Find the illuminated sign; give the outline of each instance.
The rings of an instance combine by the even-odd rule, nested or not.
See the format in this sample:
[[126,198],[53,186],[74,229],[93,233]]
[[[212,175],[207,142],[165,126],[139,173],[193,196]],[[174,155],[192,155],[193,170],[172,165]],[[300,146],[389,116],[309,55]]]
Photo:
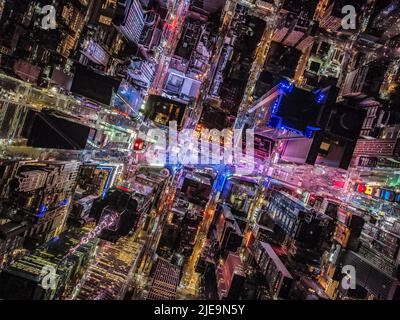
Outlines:
[[335,180],[333,182],[333,186],[339,188],[344,188],[345,186],[345,181]]
[[224,175],[219,175],[217,178],[216,183],[215,181],[214,189],[219,192],[222,192],[225,185],[225,184],[227,177]]
[[132,190],[126,187],[122,186],[116,186],[117,189],[123,191],[128,192],[132,192]]
[[356,190],[358,191],[356,192],[363,193],[364,193],[366,189],[366,186],[363,184],[358,184]]
[[372,195],[373,191],[373,188],[370,186],[366,186],[366,190],[363,192],[368,195]]
[[396,198],[396,193],[394,191],[388,190],[382,189],[384,190],[380,190],[380,198],[386,200],[390,202],[394,202],[395,201],[397,197]]
[[90,232],[80,240],[80,242],[74,247],[69,250],[69,254],[68,255],[74,254],[81,246],[87,244],[91,240],[95,238],[100,235],[103,230],[108,229],[114,225],[115,225],[119,216],[117,213],[113,212],[112,213],[106,216],[102,220],[95,228],[95,229]]
[[254,236],[251,230],[249,230],[246,235],[246,248],[250,248],[251,244],[252,245],[254,238]]
[[352,214],[349,212],[348,212],[341,208],[340,207],[337,213],[337,220],[345,225],[347,225],[351,222],[350,221]]
[[376,198],[385,200],[391,202],[395,202],[400,203],[400,193],[396,193],[394,190],[376,188],[365,184],[356,184],[355,189],[358,193],[364,194]]
[[[116,176],[118,169],[117,171],[117,167],[111,166],[106,166],[100,165],[96,167],[96,170],[107,171],[107,177],[102,190],[101,195],[103,199],[105,199],[109,188],[113,186]],[[95,173],[98,174],[98,172]]]
[[333,238],[335,240],[343,247],[346,247],[350,236],[350,231],[347,227],[340,224],[337,224]]

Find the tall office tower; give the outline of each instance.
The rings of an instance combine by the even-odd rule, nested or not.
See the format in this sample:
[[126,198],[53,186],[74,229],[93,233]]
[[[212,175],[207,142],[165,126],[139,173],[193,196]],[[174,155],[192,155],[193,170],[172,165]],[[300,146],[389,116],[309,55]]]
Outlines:
[[23,137],[28,139],[27,146],[59,149],[76,150],[84,150],[89,140],[93,140],[96,133],[96,129],[88,127],[78,122],[73,118],[64,113],[60,113],[55,110],[51,110],[47,109],[40,112],[30,109],[28,112],[24,126],[24,132]]
[[192,204],[188,205],[189,210],[188,210],[183,217],[180,227],[178,241],[178,245],[176,251],[180,254],[182,254],[185,258],[189,258],[191,256],[195,242],[198,229],[203,218],[203,210],[201,207],[197,207]]
[[80,45],[80,50],[76,52],[79,62],[86,65],[90,65],[94,67],[102,70],[109,74],[114,75],[118,62],[118,58],[119,58],[125,43],[123,36],[113,25],[112,22],[117,6],[117,0],[103,0],[99,1],[95,1],[92,6],[92,11],[89,17],[88,23],[83,29]]
[[318,1],[314,0],[310,1],[284,1],[282,8],[282,12],[283,16],[282,20],[278,26],[273,38],[274,41],[282,43],[286,46],[295,47],[299,50],[303,51],[306,48],[313,42],[313,33],[315,33],[315,29],[312,18],[315,12]]
[[342,96],[346,98],[355,98],[354,100],[360,108],[365,110],[367,114],[362,127],[361,136],[367,136],[376,137],[380,136],[382,129],[393,120],[396,109],[395,104],[390,105],[384,100],[388,100],[392,94],[393,90],[396,86],[395,82],[399,75],[397,68],[393,66],[391,60],[385,57],[381,57],[368,63],[364,64],[347,74],[343,87]]
[[[293,276],[288,270],[285,265],[270,244],[256,240],[251,247],[251,254],[262,275],[266,282],[268,294],[275,299],[287,299],[290,293],[291,286],[294,281]],[[262,289],[259,293],[262,298],[265,294]]]
[[352,96],[361,98],[372,97],[378,97],[380,92],[381,87],[385,78],[386,73],[390,64],[390,59],[385,58],[381,58],[373,61],[367,64],[363,65],[349,73],[346,78],[343,91],[343,96],[346,97]]
[[[356,12],[361,12],[364,8],[366,1],[354,0],[329,0],[328,3],[329,3],[322,15],[322,19],[320,21],[320,26],[325,29],[329,31],[337,31],[342,30],[342,19],[346,15],[342,13],[342,8],[347,5],[351,5],[355,7]],[[360,28],[360,24],[362,20],[362,14],[357,17],[356,29],[354,30],[350,29],[345,31],[354,32]]]
[[[24,46],[24,44],[28,46],[30,41],[29,37],[25,37],[28,39],[22,39],[26,28],[31,24],[32,18],[32,4],[27,1],[22,2],[10,1],[3,1],[1,5],[2,7],[2,14],[0,18],[0,41],[1,53],[0,66],[7,72],[16,74],[24,80],[28,82],[36,82],[39,76],[40,68],[22,60],[24,51],[20,52],[19,48]],[[19,53],[20,55],[17,59],[15,53]]]
[[173,254],[174,248],[176,247],[182,222],[188,207],[189,203],[182,199],[176,200],[168,214],[168,216],[166,224],[162,231],[162,235],[158,244],[157,252],[160,256],[169,257]]
[[56,29],[48,29],[43,26],[43,20],[46,16],[40,12],[44,1],[39,2],[35,1],[25,1],[19,2],[8,0],[3,3],[3,12],[0,22],[0,44],[2,55],[1,64],[7,72],[15,74],[20,78],[31,83],[39,83],[42,71],[55,65],[65,67],[68,59],[75,49],[83,27],[86,21],[86,14],[90,9],[88,1],[54,1],[53,4],[55,16]]
[[209,30],[213,28],[214,22],[209,20],[206,12],[195,7],[191,6],[188,12],[188,15],[182,27],[182,31],[178,42],[174,52],[174,56],[170,63],[167,77],[164,86],[165,93],[187,101],[194,101],[200,93],[201,81],[203,79],[205,70],[208,68],[212,49],[214,45],[214,40],[210,34]]
[[[139,44],[145,48],[149,50],[153,50],[159,43],[161,39],[162,33],[162,27],[160,14],[153,11],[148,11],[145,16],[145,25],[142,32]],[[143,0],[142,3],[143,5]]]
[[216,229],[216,238],[217,242],[220,252],[229,251],[235,252],[241,245],[243,241],[243,234],[237,221],[232,213],[232,208],[227,205],[221,205],[217,210],[215,217],[216,219],[215,223]]
[[322,255],[321,245],[322,237],[325,231],[325,227],[322,222],[323,218],[315,212],[312,208],[301,201],[284,192],[272,191],[269,198],[268,211],[275,224],[276,230],[282,231],[286,234],[286,238],[285,242],[287,247],[288,253],[294,260],[312,264],[318,263]]
[[[74,286],[79,282],[81,275],[94,256],[98,241],[97,239],[92,239],[86,243],[81,245],[74,253],[69,255],[69,249],[78,243],[85,234],[91,230],[87,229],[77,229],[65,232],[59,238],[55,238],[44,247],[39,248],[31,253],[23,256],[15,261],[3,270],[0,277],[0,298],[4,299],[19,300],[41,300],[68,299]],[[45,277],[54,268],[54,287],[49,283]]]
[[184,259],[188,259],[192,254],[195,241],[199,226],[203,218],[203,208],[194,204],[188,202],[182,198],[176,201],[169,214],[169,218],[162,235],[158,249],[159,253],[164,256],[169,257],[174,253],[180,256]]
[[154,80],[155,72],[155,66],[153,62],[137,59],[132,59],[128,68],[126,72],[130,79],[132,79],[132,82],[140,86],[145,88],[149,88]]
[[23,126],[21,126],[21,123],[24,123],[27,113],[28,108],[25,106],[10,102],[2,101],[0,104],[0,139],[11,139],[20,138],[22,135]]
[[180,279],[180,268],[176,266],[161,258],[159,258],[155,272],[153,282],[149,293],[147,299],[150,300],[172,300],[176,299],[176,294]]
[[135,272],[140,260],[143,244],[136,242],[131,238],[122,238],[115,244],[107,242],[100,243],[101,249],[95,260],[95,263],[91,264],[85,273],[76,297],[77,300],[122,300],[125,296],[132,273]]
[[223,9],[226,0],[192,0],[190,4],[190,10],[191,10],[202,13],[206,13],[211,14]]
[[[367,112],[352,99],[346,99],[340,103],[336,103],[337,91],[335,87],[328,87],[321,89],[308,90],[296,87],[288,82],[282,81],[272,89],[249,110],[255,126],[258,130],[262,130],[261,134],[274,140],[279,138],[285,140],[285,144],[280,153],[283,160],[298,163],[317,164],[348,169],[356,141],[360,135]],[[281,100],[276,95],[281,89],[284,93]],[[305,138],[294,140],[289,139],[296,136]],[[315,107],[310,108],[311,104]]]
[[[400,237],[398,231],[398,223],[390,223],[384,219],[378,224],[373,224],[373,221],[368,219],[360,208],[348,207],[342,204],[337,211],[334,219],[336,225],[332,239],[334,244],[326,256],[322,265],[323,273],[326,283],[326,292],[333,299],[347,295],[360,299],[369,298],[391,300],[398,295],[398,272],[400,244]],[[343,277],[342,267],[352,265],[357,271],[356,290],[348,291],[339,284]],[[354,190],[359,194],[372,194],[374,198],[382,194],[386,199],[390,199],[393,193],[393,202],[395,198],[395,193],[389,190],[374,188],[365,184],[361,183],[354,186]]]
[[248,7],[238,4],[234,13],[230,35],[226,40],[221,53],[211,88],[211,95],[215,97],[221,101],[220,107],[229,115],[236,116],[240,104],[245,94],[246,87],[250,77],[253,61],[256,57],[258,45],[262,39],[266,26],[266,22],[258,17],[251,15]]
[[364,32],[370,37],[369,39],[374,41],[375,43],[382,44],[390,39],[395,37],[399,35],[399,23],[400,9],[398,0],[378,0],[380,1],[375,1],[373,9],[365,31]]
[[236,253],[230,252],[228,256],[224,262],[217,268],[216,275],[217,279],[218,295],[220,300],[234,300],[239,298],[242,293],[242,290],[245,278],[244,268],[239,255]]
[[118,1],[117,6],[116,14],[113,20],[114,24],[127,39],[133,43],[138,44],[145,25],[143,10],[141,4],[138,0],[126,0],[124,1]]
[[85,6],[82,1],[77,3],[68,2],[68,3],[62,5],[60,12],[60,20],[64,23],[61,25],[64,25],[59,32],[61,32],[61,40],[57,48],[57,52],[67,59],[70,56],[76,48],[77,43],[81,34],[82,29],[86,21],[86,17],[88,10],[87,2]]
[[1,242],[5,241],[1,261],[15,249],[23,247],[30,250],[34,249],[58,235],[63,231],[69,211],[70,202],[80,163],[76,162],[44,161],[17,161],[13,162],[3,163],[2,167],[3,175],[1,180],[3,205],[1,214],[5,218],[1,220],[0,233]]

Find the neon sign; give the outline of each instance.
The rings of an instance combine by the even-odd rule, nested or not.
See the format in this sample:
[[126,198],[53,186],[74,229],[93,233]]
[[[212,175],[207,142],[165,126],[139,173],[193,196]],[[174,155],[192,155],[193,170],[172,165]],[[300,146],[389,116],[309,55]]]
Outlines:
[[103,189],[102,195],[102,199],[105,199],[107,194],[108,188],[109,190],[111,180],[114,178],[115,177],[113,177],[116,171],[114,171],[115,169],[115,167],[111,166],[97,166],[96,169],[101,170],[107,170],[109,171],[106,182]]
[[214,190],[216,190],[218,192],[222,192],[225,185],[225,184],[227,177],[224,175],[219,175],[217,178],[216,182],[214,186]]
[[392,190],[386,189],[375,188],[371,186],[364,184],[356,184],[355,189],[358,193],[364,194],[376,198],[385,200],[391,202],[395,202],[400,203],[400,194]]
[[104,217],[104,218],[95,228],[95,229],[90,232],[80,240],[80,242],[74,247],[69,250],[69,254],[68,255],[74,254],[81,246],[86,244],[91,240],[99,236],[103,230],[105,230],[111,227],[116,223],[119,216],[119,214],[114,212],[110,214]]

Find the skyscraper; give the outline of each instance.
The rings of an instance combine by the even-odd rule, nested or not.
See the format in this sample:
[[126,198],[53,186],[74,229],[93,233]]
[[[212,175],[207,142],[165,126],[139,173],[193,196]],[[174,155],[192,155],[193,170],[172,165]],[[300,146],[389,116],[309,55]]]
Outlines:
[[126,0],[124,1],[119,1],[117,4],[117,10],[116,15],[114,18],[114,24],[128,40],[137,44],[139,43],[142,32],[145,25],[144,15],[142,7],[138,0]]

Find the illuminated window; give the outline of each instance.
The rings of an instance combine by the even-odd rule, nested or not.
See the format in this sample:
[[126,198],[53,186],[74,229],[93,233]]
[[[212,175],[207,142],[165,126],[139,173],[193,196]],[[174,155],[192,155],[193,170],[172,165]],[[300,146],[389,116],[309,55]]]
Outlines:
[[323,142],[322,144],[321,142],[320,149],[324,151],[329,151],[330,148],[330,144]]
[[99,23],[101,23],[107,25],[111,25],[112,21],[112,19],[108,17],[101,15],[99,19]]
[[105,0],[102,5],[102,9],[104,10],[109,8],[110,7],[114,9],[115,9],[116,5],[116,0]]

